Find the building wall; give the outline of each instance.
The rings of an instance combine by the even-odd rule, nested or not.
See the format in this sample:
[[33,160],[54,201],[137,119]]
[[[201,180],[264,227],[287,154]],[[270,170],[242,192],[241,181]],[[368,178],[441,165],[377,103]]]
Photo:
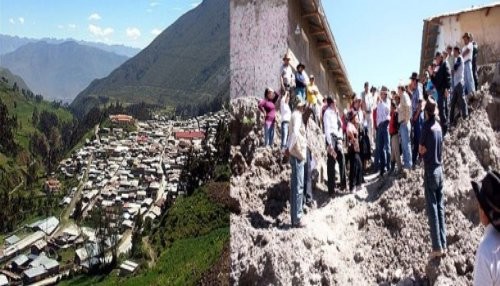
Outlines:
[[478,65],[492,63],[500,61],[500,6],[490,8],[488,16],[486,16],[486,9],[482,9],[477,11],[466,12],[459,15],[445,16],[440,18],[441,23],[436,43],[437,47],[436,51],[443,51],[447,45],[456,45],[463,46],[463,42],[462,37],[465,32],[469,32],[473,34],[474,40],[478,43],[479,47]]
[[277,90],[279,89],[279,72],[283,56],[287,49],[287,40],[289,28],[288,15],[288,0],[230,0],[230,65],[231,75],[230,94],[231,98],[247,96],[263,97],[265,88],[269,86]]

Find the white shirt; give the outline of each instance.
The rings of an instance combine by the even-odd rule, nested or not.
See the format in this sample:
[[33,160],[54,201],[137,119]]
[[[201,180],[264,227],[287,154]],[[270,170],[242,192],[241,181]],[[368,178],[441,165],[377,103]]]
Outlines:
[[333,146],[332,135],[331,137],[332,134],[337,137],[342,137],[340,131],[340,127],[338,123],[338,117],[337,112],[333,109],[329,107],[330,108],[327,108],[324,114],[323,120],[325,133],[326,140],[328,144],[328,145]]
[[377,106],[377,126],[378,126],[383,122],[390,119],[390,104],[388,99],[387,97],[385,101],[381,99],[378,105]]
[[472,41],[468,43],[463,49],[463,50],[468,49],[469,51],[469,53],[465,56],[464,54],[463,58],[464,62],[467,62],[468,60],[472,60],[473,52],[473,46]]
[[484,235],[479,245],[476,255],[474,270],[474,277],[473,281],[475,286],[494,285],[500,285],[500,233],[490,224],[486,227]]
[[285,101],[285,97],[283,96],[280,101],[280,106],[281,120],[282,122],[287,121],[288,123],[291,119],[291,110],[289,104]]
[[283,82],[285,85],[294,86],[295,84],[295,76],[293,72],[292,68],[290,64],[286,65],[282,65],[281,68],[280,72],[282,79],[283,77]]
[[365,112],[372,112],[374,105],[374,98],[373,94],[369,92],[364,97],[364,101],[366,108]]
[[[296,110],[292,113],[291,118],[290,127],[290,131],[287,144],[287,148],[290,149],[296,143],[297,139],[301,136],[305,136],[306,135],[301,132],[301,128],[303,124],[303,120],[302,113]],[[307,147],[308,146],[303,146],[303,150],[302,151],[303,157],[306,157]],[[305,129],[302,130],[305,131]]]

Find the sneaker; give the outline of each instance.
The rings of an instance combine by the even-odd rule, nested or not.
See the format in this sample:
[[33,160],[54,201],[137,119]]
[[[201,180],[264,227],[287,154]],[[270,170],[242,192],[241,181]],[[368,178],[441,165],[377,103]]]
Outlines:
[[298,223],[294,224],[292,224],[292,227],[295,228],[301,228],[305,227],[305,226],[304,222],[300,221]]
[[438,251],[433,251],[429,253],[429,259],[432,259],[442,257],[446,255],[446,250],[436,250]]

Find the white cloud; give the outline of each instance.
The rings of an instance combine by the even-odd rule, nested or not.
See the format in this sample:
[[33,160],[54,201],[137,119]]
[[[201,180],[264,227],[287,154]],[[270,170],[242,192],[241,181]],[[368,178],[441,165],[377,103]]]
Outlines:
[[155,7],[161,4],[158,2],[152,2],[148,5],[150,5],[150,7]]
[[76,29],[77,25],[75,24],[68,24],[68,28],[71,29]]
[[126,33],[127,37],[128,37],[134,40],[138,39],[141,35],[141,33],[139,29],[135,27],[129,27],[126,29]]
[[88,18],[88,20],[100,20],[103,18],[97,13],[92,13]]
[[23,17],[19,17],[18,19],[21,24],[24,24],[25,20]]
[[105,37],[111,35],[114,31],[114,29],[109,27],[107,28],[102,28],[98,26],[91,24],[88,27],[89,30],[94,36],[99,37]]
[[64,27],[65,26],[61,25],[56,26],[60,29],[64,29]]
[[201,5],[201,1],[197,2],[195,2],[190,4],[191,7],[194,8],[198,6],[200,3]]
[[15,24],[15,22],[13,18],[10,18],[9,21],[11,24]]
[[155,28],[151,30],[151,34],[155,36],[159,35],[162,31],[161,29]]

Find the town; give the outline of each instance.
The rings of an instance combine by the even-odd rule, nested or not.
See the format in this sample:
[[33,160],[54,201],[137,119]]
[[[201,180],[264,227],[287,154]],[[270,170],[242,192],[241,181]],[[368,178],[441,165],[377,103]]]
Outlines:
[[[0,285],[44,285],[56,283],[71,273],[86,273],[102,257],[111,260],[111,254],[125,257],[132,247],[132,231],[138,216],[149,226],[165,213],[169,206],[177,197],[187,195],[182,187],[181,174],[190,152],[217,152],[214,144],[217,125],[226,121],[229,114],[225,110],[186,120],[171,120],[164,116],[154,114],[152,120],[138,121],[131,116],[122,114],[112,115],[103,123],[95,127],[93,139],[87,139],[83,147],[73,152],[71,156],[61,161],[57,173],[46,180],[43,190],[48,194],[61,194],[64,209],[59,217],[54,216],[42,218],[7,235],[0,247]],[[93,214],[97,209],[109,220],[107,226],[113,229],[103,232],[91,226]],[[119,266],[120,274],[126,275],[137,271],[139,264],[131,260],[123,260]],[[69,189],[63,189],[60,178],[77,180],[78,185]]]

